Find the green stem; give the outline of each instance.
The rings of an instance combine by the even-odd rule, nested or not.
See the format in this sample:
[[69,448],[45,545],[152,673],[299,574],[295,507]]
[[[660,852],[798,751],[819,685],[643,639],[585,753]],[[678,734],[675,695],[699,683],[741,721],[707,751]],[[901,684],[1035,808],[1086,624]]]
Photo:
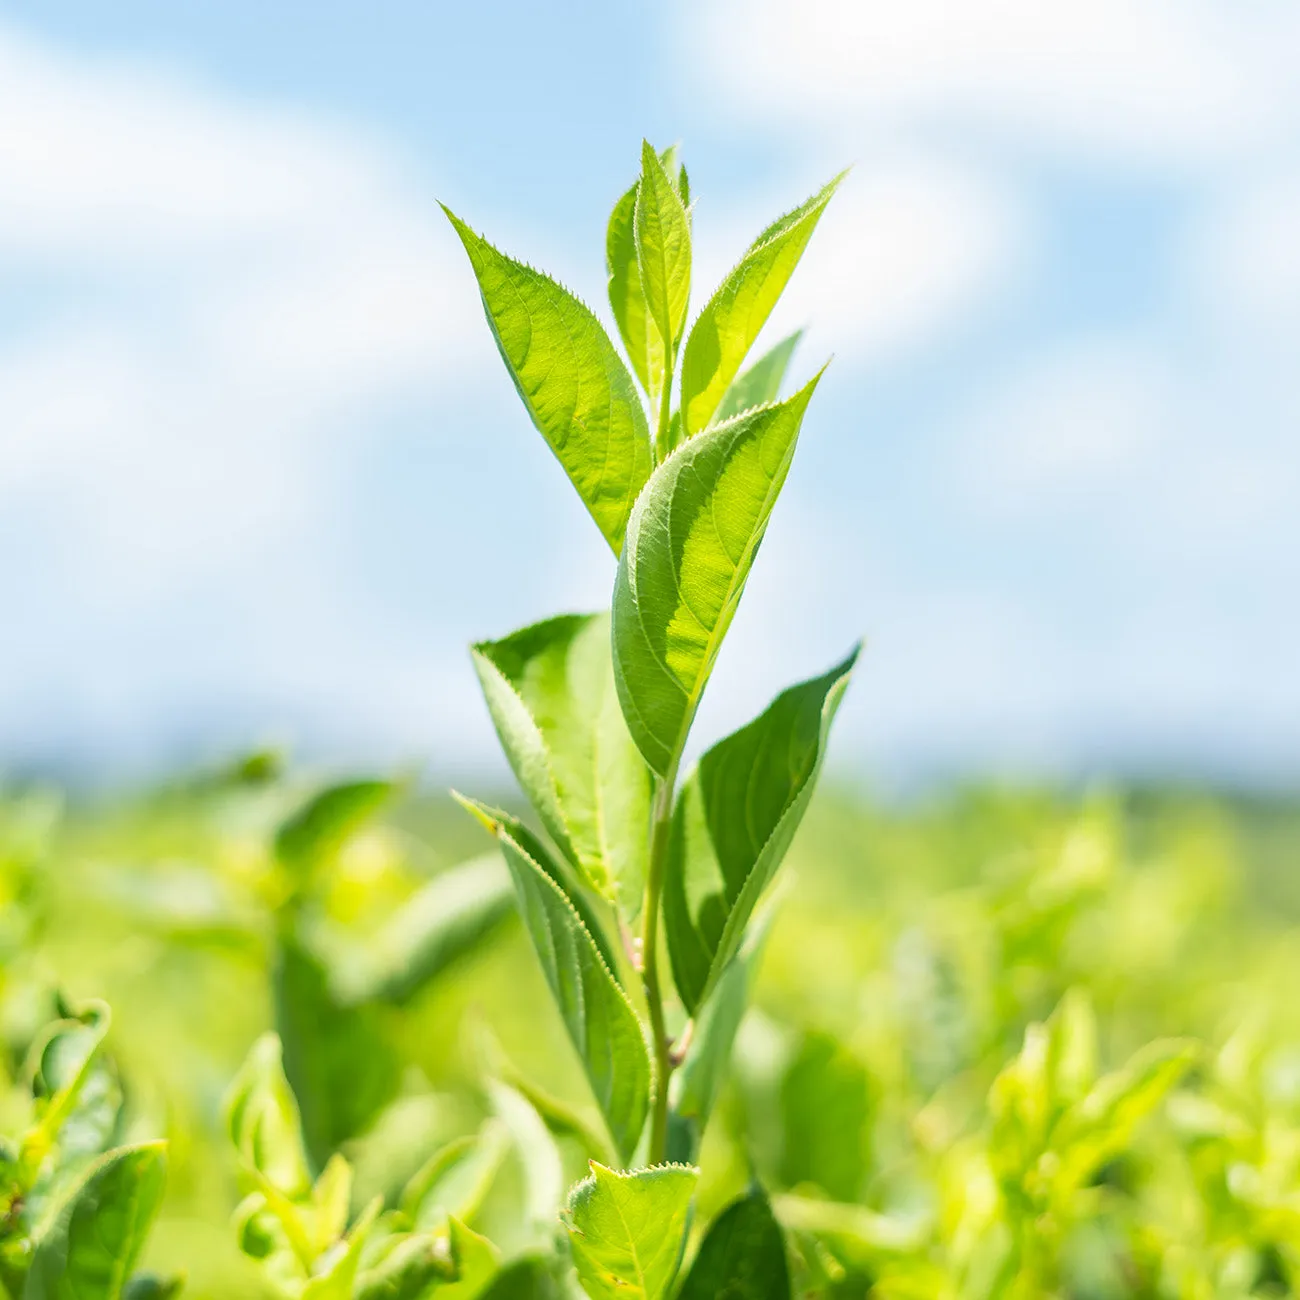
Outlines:
[[674,375],[674,359],[671,349],[667,349],[657,422],[656,444],[657,460],[661,464],[671,450],[668,444],[671,425],[671,406],[672,386]]
[[666,1155],[669,1084],[674,1067],[672,1044],[667,1032],[658,961],[659,938],[658,925],[667,855],[675,780],[674,770],[658,783],[652,814],[649,863],[643,913],[642,958],[644,989],[649,1012],[655,1057],[657,1084],[652,1113],[648,1160],[650,1164],[662,1163]]

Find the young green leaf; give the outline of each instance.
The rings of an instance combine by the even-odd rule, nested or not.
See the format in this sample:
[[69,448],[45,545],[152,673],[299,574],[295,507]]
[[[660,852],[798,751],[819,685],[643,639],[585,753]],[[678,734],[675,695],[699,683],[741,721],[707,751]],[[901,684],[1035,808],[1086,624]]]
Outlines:
[[486,1295],[501,1271],[501,1256],[496,1247],[486,1238],[476,1233],[453,1217],[449,1223],[449,1240],[452,1258],[457,1274],[455,1281],[441,1285],[434,1294],[437,1300],[477,1300]]
[[674,977],[683,1002],[693,1014],[705,1002],[742,940],[746,925],[787,850],[813,792],[831,725],[859,653],[858,648],[828,673],[795,686],[780,694],[761,716],[708,750],[684,783],[674,811],[664,898],[664,919]]
[[612,631],[615,683],[629,731],[650,767],[662,777],[674,772],[712,666],[735,611],[793,455],[803,415],[816,383],[816,378],[787,401],[751,411],[683,445],[656,470],[634,507],[614,589]]
[[651,470],[652,454],[646,417],[632,378],[601,325],[586,306],[549,277],[500,253],[444,207],[468,254],[479,285],[485,310],[504,362],[533,421],[560,462],[600,530],[616,554],[620,551],[631,506]]
[[650,317],[661,338],[674,350],[684,328],[689,300],[691,265],[691,234],[688,220],[676,179],[669,177],[657,153],[647,141],[642,144],[642,173],[638,187],[634,215],[634,225],[639,273]]
[[713,418],[715,423],[721,423],[753,407],[770,403],[777,399],[794,352],[802,338],[802,330],[793,333],[775,345],[737,377],[727,389]]
[[[664,380],[665,352],[662,338],[649,313],[638,264],[635,226],[639,180],[621,196],[611,213],[606,236],[606,259],[609,298],[614,317],[634,370],[644,390],[650,395],[660,393]],[[678,166],[675,147],[660,154],[662,168],[669,177],[677,176],[683,206],[689,203],[685,172]]]
[[574,1261],[582,1285],[592,1300],[658,1300],[667,1294],[678,1265],[691,1201],[700,1171],[686,1166],[667,1165],[627,1172],[613,1171],[593,1161],[590,1176],[571,1190],[567,1216]]
[[126,1288],[163,1195],[166,1163],[163,1143],[151,1143],[116,1149],[94,1165],[37,1242],[23,1294],[24,1300],[119,1300]]
[[560,883],[564,872],[537,839],[523,835],[521,827],[466,799],[462,802],[496,835],[514,879],[521,913],[570,1037],[585,1066],[592,1087],[619,1151],[626,1156],[635,1146],[648,1112],[651,1070],[639,1019],[614,973],[611,951],[598,941],[573,898]]
[[639,908],[645,878],[651,778],[623,720],[614,683],[608,614],[562,616],[528,627],[502,640],[473,646],[473,660],[501,743],[517,777],[549,833],[590,886],[632,917]]
[[708,425],[728,388],[793,273],[817,223],[845,174],[841,174],[805,203],[765,229],[719,287],[694,323],[683,351],[681,406],[683,414],[683,436],[690,439]]
[[711,1225],[687,1277],[677,1295],[680,1300],[791,1300],[791,1284],[783,1234],[761,1189],[755,1188],[745,1196],[729,1205]]
[[308,1195],[312,1183],[302,1142],[300,1118],[297,1103],[283,1071],[281,1042],[275,1033],[267,1033],[256,1041],[229,1090],[225,1104],[227,1130],[238,1155],[246,1168],[256,1171],[285,1196],[296,1198]]

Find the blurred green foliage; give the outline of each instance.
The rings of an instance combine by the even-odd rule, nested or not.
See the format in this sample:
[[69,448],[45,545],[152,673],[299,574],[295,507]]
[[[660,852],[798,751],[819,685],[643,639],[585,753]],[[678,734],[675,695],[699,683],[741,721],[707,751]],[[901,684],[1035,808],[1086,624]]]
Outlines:
[[[795,1294],[831,1297],[1231,1297],[1300,1295],[1300,806],[1169,791],[1070,797],[1037,791],[970,790],[892,810],[834,785],[820,794],[790,854],[789,876],[755,955],[754,995],[702,1143],[692,1254],[715,1223],[686,1294],[706,1294],[739,1233],[773,1258],[767,1202],[747,1194],[757,1179],[782,1225]],[[614,1160],[580,1066],[517,919],[505,869],[450,800],[375,781],[318,792],[262,755],[228,771],[143,794],[75,801],[42,787],[0,796],[0,1131],[19,1144],[48,1106],[49,1024],[99,1026],[92,998],[114,1009],[96,1086],[113,1096],[114,1142],[168,1141],[167,1189],[141,1264],[160,1280],[184,1273],[192,1297],[285,1295],[245,1248],[261,1229],[247,1162],[230,1141],[225,1098],[258,1037],[275,1028],[302,1125],[302,1166],[277,1175],[334,1239],[372,1205],[419,1247],[419,1232],[462,1232],[460,1250],[482,1241],[501,1294],[567,1294],[551,1203],[596,1160]],[[350,1188],[329,1162],[340,1151],[353,1167]],[[166,1294],[168,1283],[141,1280],[131,1294]]]

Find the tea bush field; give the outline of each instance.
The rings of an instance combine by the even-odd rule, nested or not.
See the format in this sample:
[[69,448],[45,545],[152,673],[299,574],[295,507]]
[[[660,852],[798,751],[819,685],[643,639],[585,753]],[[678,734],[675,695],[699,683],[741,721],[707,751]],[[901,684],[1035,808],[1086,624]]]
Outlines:
[[[837,1297],[1246,1297],[1296,1294],[1300,1254],[1300,808],[1283,802],[1140,790],[1069,797],[1040,790],[968,789],[893,808],[830,782],[814,802],[746,958],[752,996],[714,1093],[679,1109],[705,1116],[687,1262],[720,1214],[751,1235],[755,1264],[777,1272],[750,1187],[766,1189],[794,1295]],[[449,799],[394,782],[312,783],[261,755],[230,770],[136,795],[82,801],[41,786],[11,790],[0,803],[0,940],[8,1231],[20,1210],[15,1180],[54,1090],[59,1045],[109,1026],[77,1104],[78,1140],[97,1116],[102,1146],[166,1151],[166,1184],[129,1295],[162,1295],[184,1273],[186,1295],[577,1295],[559,1211],[591,1159],[617,1166],[609,1135],[522,925],[503,860]],[[411,1253],[427,1232],[426,1282],[380,1290],[382,1262],[358,1250],[350,1288],[310,1290],[275,1264],[275,1228],[248,1170],[270,1152],[303,1162],[307,1189],[287,1192],[326,1255],[377,1199]],[[271,1124],[292,1116],[270,1031],[296,1097],[302,1139]],[[708,1294],[692,1271],[681,1294]]]

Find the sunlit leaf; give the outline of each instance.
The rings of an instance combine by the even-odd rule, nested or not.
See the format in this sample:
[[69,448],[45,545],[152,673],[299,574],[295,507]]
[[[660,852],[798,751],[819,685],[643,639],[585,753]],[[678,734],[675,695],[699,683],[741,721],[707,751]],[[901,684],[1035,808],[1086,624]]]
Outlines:
[[638,911],[645,877],[651,777],[629,734],[618,703],[611,658],[609,614],[562,616],[528,627],[500,641],[480,643],[473,648],[474,663],[501,743],[515,773],[552,839],[576,866],[591,887],[609,899],[617,899],[628,917]]
[[[636,194],[634,226],[639,273],[648,313],[660,338],[674,351],[684,328],[689,301],[691,270],[691,230],[676,179],[667,174],[658,154],[648,142],[642,142],[642,171]],[[661,395],[652,388],[652,400]]]
[[792,458],[804,412],[816,383],[816,379],[785,402],[757,409],[684,444],[657,469],[638,500],[629,523],[627,542],[620,560],[613,599],[614,679],[629,731],[652,770],[664,777],[674,770],[714,662],[735,611]]
[[613,1171],[593,1161],[590,1175],[570,1192],[567,1217],[574,1260],[580,1281],[592,1300],[657,1300],[666,1295],[677,1269],[690,1204],[699,1175],[696,1169],[674,1164],[626,1172]]
[[586,306],[548,276],[503,255],[444,208],[466,249],[478,281],[487,316],[504,362],[534,423],[550,446],[615,554],[620,551],[631,506],[651,470],[652,456],[646,417],[633,380],[599,322]]
[[227,1130],[238,1155],[245,1166],[258,1172],[289,1198],[308,1195],[312,1183],[302,1142],[300,1117],[297,1103],[283,1071],[281,1042],[277,1034],[269,1033],[257,1039],[228,1092],[225,1104]]
[[[651,317],[646,303],[637,256],[635,217],[639,179],[620,197],[611,214],[606,236],[606,259],[609,298],[614,317],[635,373],[648,395],[661,393],[664,378],[665,354],[662,338]],[[675,148],[660,154],[661,167],[670,178],[675,176],[683,205],[689,205],[688,188],[684,169],[678,165]]]
[[690,439],[709,423],[795,269],[821,215],[842,180],[842,173],[806,202],[764,230],[718,288],[695,321],[681,357],[683,435]]
[[773,402],[778,398],[792,356],[802,337],[802,331],[796,331],[777,344],[735,378],[727,389],[713,417],[715,423],[721,423],[753,407]]

